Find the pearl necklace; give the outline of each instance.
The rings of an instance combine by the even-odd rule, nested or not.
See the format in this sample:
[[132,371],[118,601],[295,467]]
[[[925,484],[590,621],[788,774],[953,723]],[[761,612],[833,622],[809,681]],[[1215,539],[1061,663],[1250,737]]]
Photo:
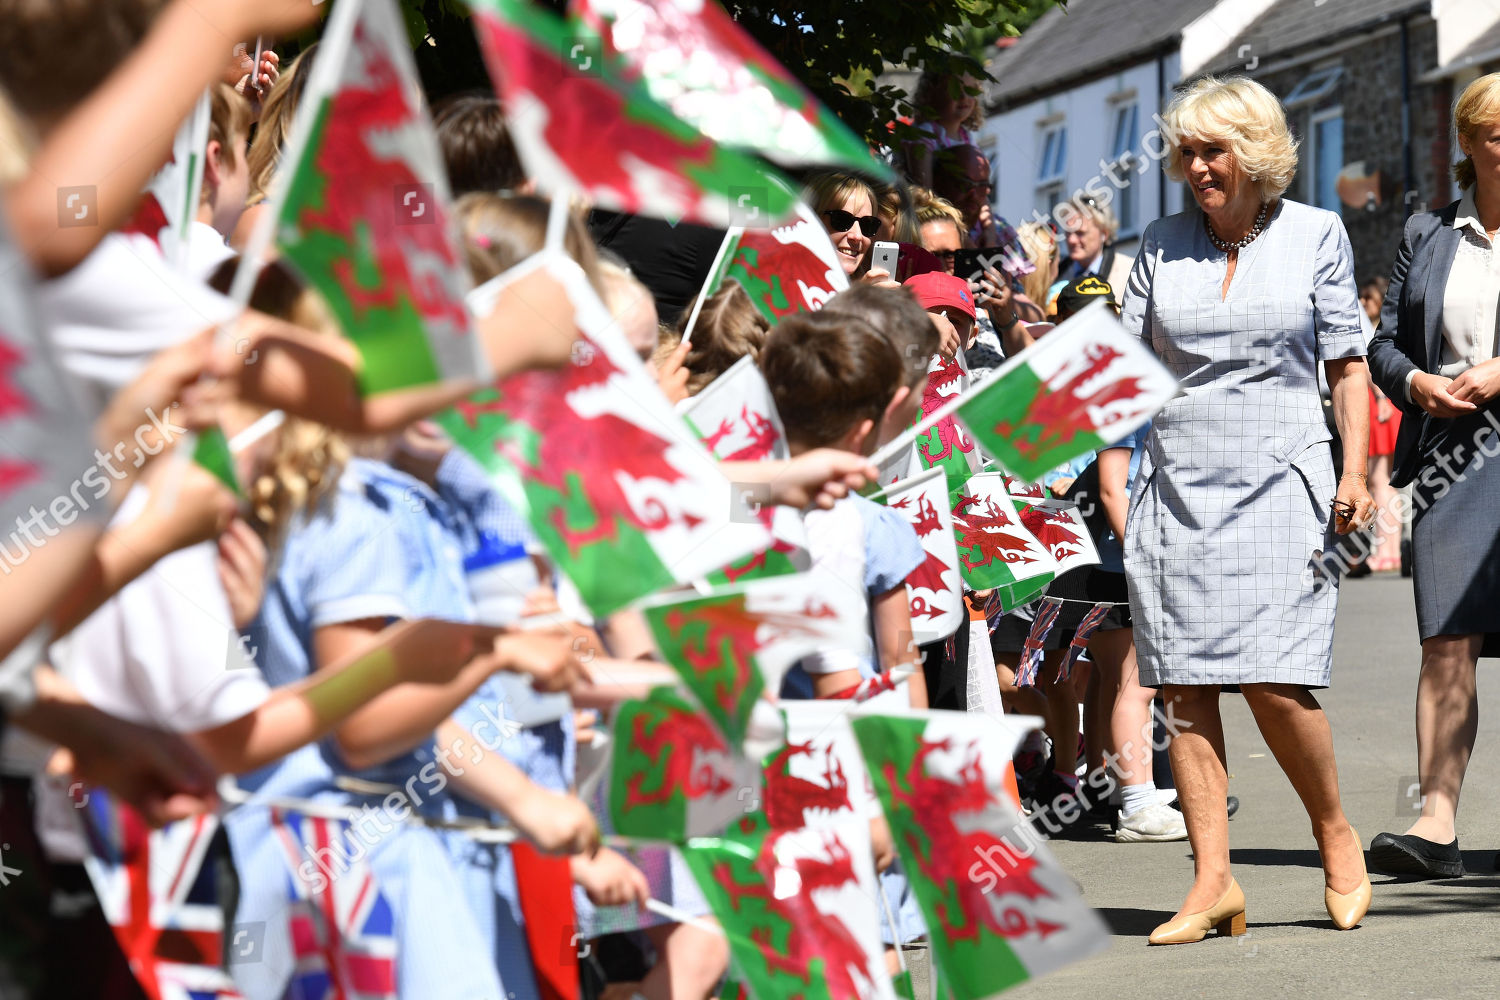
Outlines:
[[1249,245],[1263,232],[1268,211],[1268,205],[1263,203],[1249,232],[1239,240],[1232,242],[1222,241],[1215,232],[1206,215],[1204,217],[1205,227],[1211,243],[1219,250],[1225,252],[1235,251]]

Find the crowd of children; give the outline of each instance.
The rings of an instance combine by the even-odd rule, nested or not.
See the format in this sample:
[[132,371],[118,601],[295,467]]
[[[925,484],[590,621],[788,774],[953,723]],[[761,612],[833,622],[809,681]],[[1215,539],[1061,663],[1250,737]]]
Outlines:
[[[288,62],[248,45],[307,25],[317,8],[288,0],[1,0],[0,82],[5,98],[4,338],[29,364],[0,403],[11,449],[46,439],[65,480],[96,451],[94,508],[5,562],[0,684],[4,732],[0,809],[4,860],[27,874],[0,896],[0,996],[136,997],[142,993],[85,870],[91,849],[80,827],[80,787],[107,788],[154,825],[223,809],[224,827],[203,850],[227,928],[254,928],[256,961],[232,963],[234,985],[248,998],[291,996],[306,954],[286,875],[289,858],[318,858],[377,887],[396,952],[394,987],[403,998],[552,998],[557,953],[620,926],[637,931],[633,962],[601,944],[607,975],[649,1000],[701,1000],[715,994],[729,957],[690,878],[668,853],[607,848],[586,792],[612,705],[630,688],[592,683],[599,672],[651,670],[652,643],[637,615],[592,619],[543,557],[528,524],[472,458],[424,418],[469,393],[472,385],[382,401],[357,392],[357,358],[323,301],[285,264],[267,264],[243,312],[225,295],[277,169],[317,47]],[[787,675],[780,698],[840,698],[878,674],[909,667],[908,704],[953,706],[955,652],[915,646],[905,579],[925,558],[915,531],[891,510],[852,492],[877,476],[867,457],[910,425],[922,407],[930,363],[987,336],[997,359],[1005,349],[969,282],[939,269],[900,282],[867,266],[820,310],[769,323],[734,281],[706,300],[685,343],[686,316],[660,315],[649,287],[572,214],[563,245],[673,403],[691,398],[747,355],[768,382],[792,457],[733,468],[733,480],[761,482],[769,502],[801,509],[812,560],[827,584],[857,592],[868,610],[868,646],[807,656]],[[498,276],[543,249],[550,211],[522,170],[494,96],[464,93],[437,103],[434,113],[473,284]],[[1119,550],[1134,437],[1068,473],[1074,491],[1091,475],[1101,503],[1101,566],[1069,585],[1077,600],[1117,602],[1092,646],[1090,731],[1117,750],[1149,727],[1151,693],[1136,684]],[[133,223],[145,182],[166,157],[173,132],[206,88],[210,102],[201,199],[181,264],[169,261],[151,231]],[[1012,683],[1029,620],[1007,615],[991,637],[1007,707],[1046,718],[1053,764],[1029,791],[1038,803],[1077,792],[1078,701],[1048,669],[1036,690]],[[1121,840],[1176,835],[1137,751],[1138,773],[1124,781]],[[573,339],[544,325],[512,331],[497,374],[568,364]],[[179,454],[189,432],[214,426],[249,443],[234,454],[243,497]],[[893,949],[926,933],[877,822],[874,848],[896,916],[885,940]],[[69,225],[58,188],[83,178],[89,225]],[[578,918],[554,941],[547,900],[570,896]],[[923,232],[957,212],[933,197],[909,228]],[[7,517],[53,499],[20,491],[5,497]],[[1101,291],[1080,281],[1061,292],[1058,311]],[[471,830],[511,827],[528,846],[484,840]],[[218,775],[228,775],[249,804],[215,800]],[[809,201],[846,188],[813,179]],[[646,913],[648,898],[669,902],[674,918]]]

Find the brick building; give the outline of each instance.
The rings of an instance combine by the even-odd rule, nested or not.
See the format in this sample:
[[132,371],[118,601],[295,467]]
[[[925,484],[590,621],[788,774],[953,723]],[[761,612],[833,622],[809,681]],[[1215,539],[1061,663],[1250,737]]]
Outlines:
[[1202,72],[1241,73],[1259,80],[1281,99],[1301,144],[1299,170],[1288,197],[1341,212],[1354,249],[1358,279],[1389,273],[1407,215],[1448,204],[1459,195],[1450,173],[1457,151],[1451,132],[1451,105],[1467,82],[1500,63],[1500,11],[1486,3],[1454,0],[1331,0],[1320,5],[1301,0],[1277,0],[1205,64]]

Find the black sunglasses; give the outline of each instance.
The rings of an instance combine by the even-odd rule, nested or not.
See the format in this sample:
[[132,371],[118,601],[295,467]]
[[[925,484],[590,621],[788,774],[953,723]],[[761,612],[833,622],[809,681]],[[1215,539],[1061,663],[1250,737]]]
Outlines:
[[857,222],[864,236],[873,237],[878,234],[882,226],[882,220],[877,216],[873,215],[858,217],[847,211],[840,209],[834,209],[821,212],[832,233],[844,233],[851,229]]

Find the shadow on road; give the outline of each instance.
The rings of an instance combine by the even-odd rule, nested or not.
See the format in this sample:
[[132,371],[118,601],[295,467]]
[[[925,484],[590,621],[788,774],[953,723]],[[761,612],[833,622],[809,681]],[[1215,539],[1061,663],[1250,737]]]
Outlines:
[[1157,926],[1171,917],[1174,911],[1168,910],[1149,910],[1136,908],[1104,907],[1095,910],[1105,920],[1114,935],[1123,936],[1147,937]]
[[1230,853],[1231,865],[1274,866],[1299,867],[1321,869],[1321,861],[1317,850],[1297,850],[1266,848],[1232,848]]

